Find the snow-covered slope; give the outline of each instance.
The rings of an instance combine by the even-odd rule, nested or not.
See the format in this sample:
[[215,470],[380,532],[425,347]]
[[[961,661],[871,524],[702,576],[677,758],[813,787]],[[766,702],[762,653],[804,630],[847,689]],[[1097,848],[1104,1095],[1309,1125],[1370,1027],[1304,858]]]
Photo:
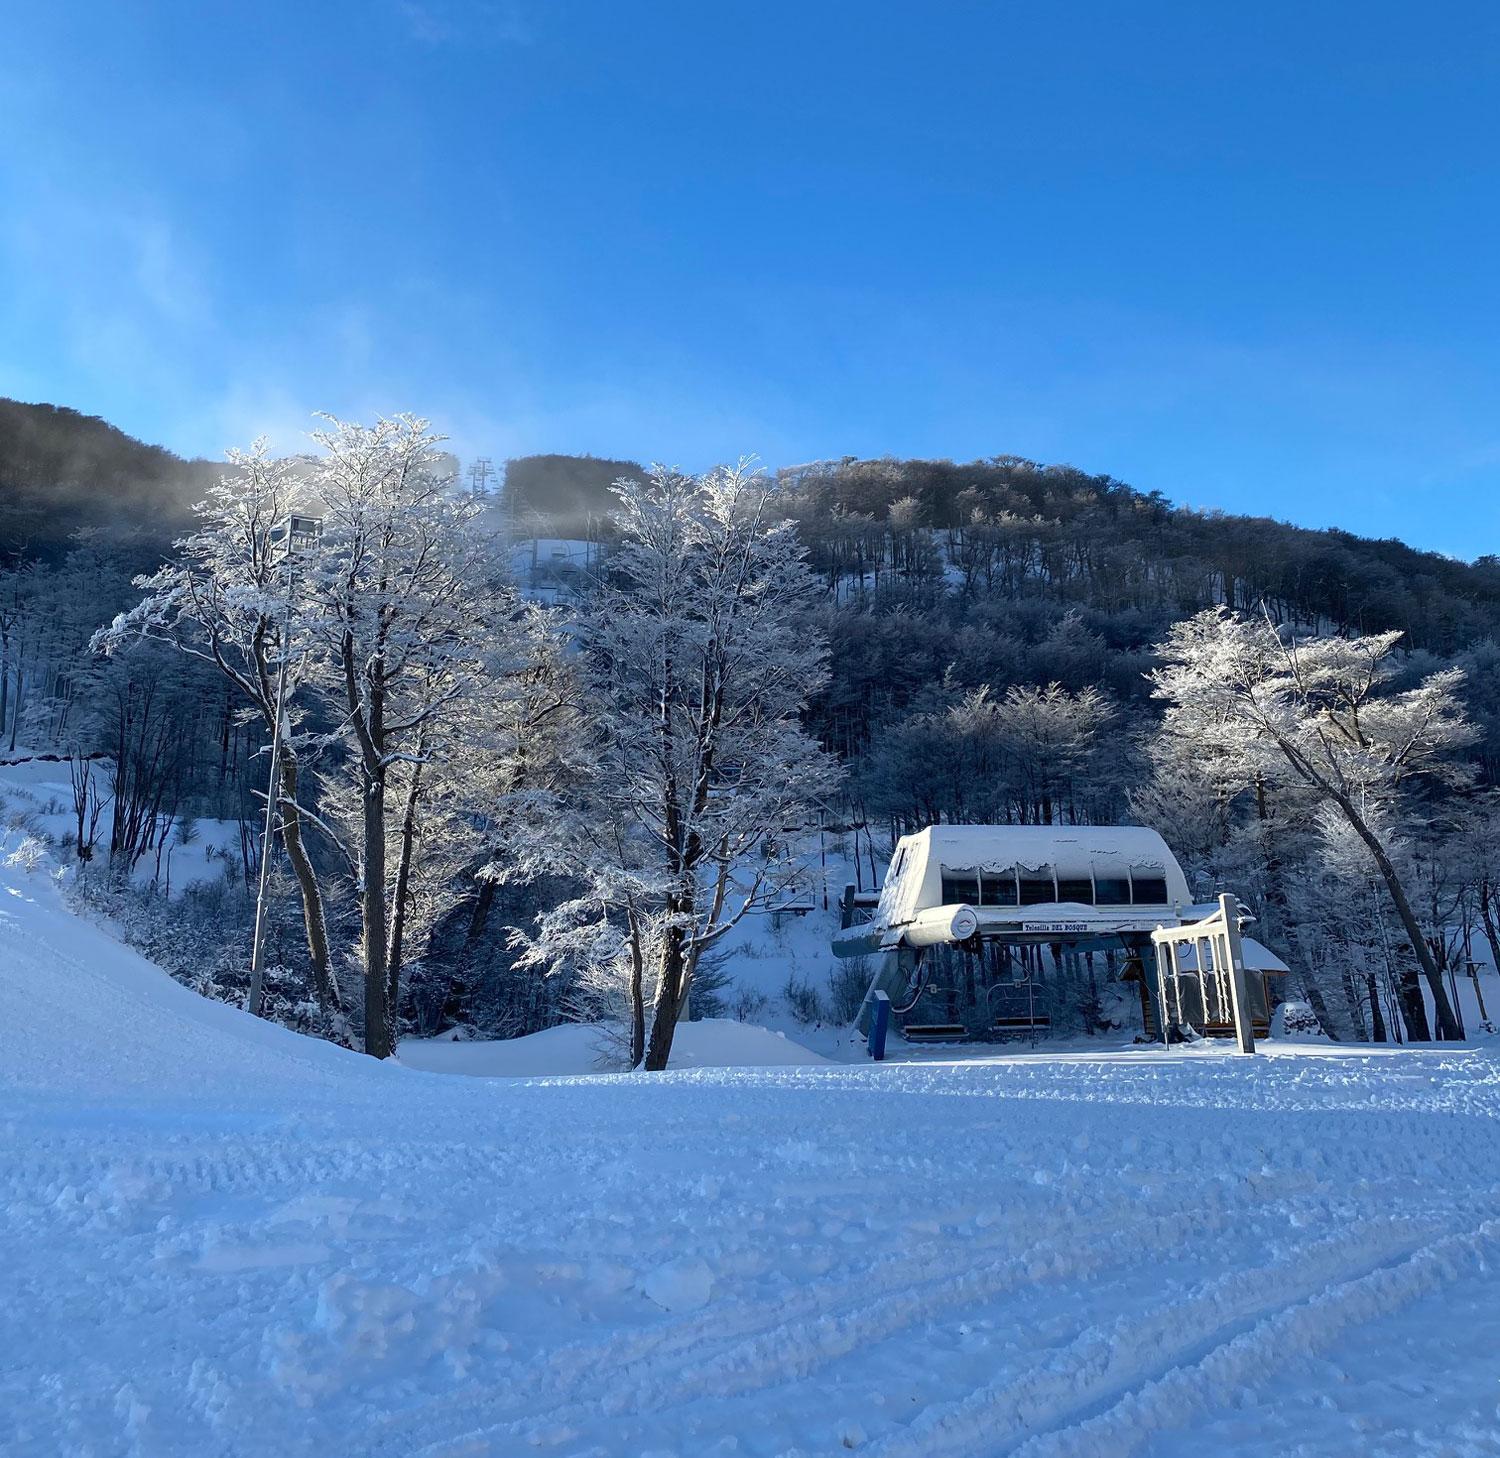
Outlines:
[[0,1454],[14,1455],[315,1455],[764,1457],[849,1452],[882,1456],[1500,1452],[1492,1353],[1500,1348],[1500,1068],[1489,1054],[1293,1050],[1247,1061],[1221,1050],[876,1067],[787,1067],[526,1081],[441,1077],[311,1043],[194,996],[65,911],[45,874],[0,870]]

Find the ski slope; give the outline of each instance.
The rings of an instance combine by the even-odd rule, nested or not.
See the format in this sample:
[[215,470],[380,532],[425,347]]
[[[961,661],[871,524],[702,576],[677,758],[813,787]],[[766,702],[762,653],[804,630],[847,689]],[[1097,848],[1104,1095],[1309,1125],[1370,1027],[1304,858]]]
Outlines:
[[47,873],[0,869],[0,1454],[180,1457],[410,1455],[432,1458],[731,1458],[858,1453],[888,1458],[952,1455],[1500,1454],[1500,1124],[1500,1063],[1491,1053],[1292,1050],[1248,1061],[1219,1050],[859,1067],[793,1066],[536,1080],[460,1077],[374,1063],[201,1000],[64,908]]

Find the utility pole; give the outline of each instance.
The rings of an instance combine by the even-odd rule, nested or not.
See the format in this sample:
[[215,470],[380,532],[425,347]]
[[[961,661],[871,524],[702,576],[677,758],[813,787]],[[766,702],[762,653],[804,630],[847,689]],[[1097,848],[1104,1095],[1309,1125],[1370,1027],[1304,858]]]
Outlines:
[[255,1016],[261,1016],[264,996],[264,950],[267,914],[267,896],[276,810],[280,797],[279,782],[286,685],[289,664],[294,572],[294,554],[297,547],[311,545],[321,534],[321,519],[293,514],[282,529],[272,528],[273,541],[277,530],[284,530],[286,541],[283,565],[287,574],[281,630],[280,655],[273,706],[272,738],[252,950],[248,1011]]

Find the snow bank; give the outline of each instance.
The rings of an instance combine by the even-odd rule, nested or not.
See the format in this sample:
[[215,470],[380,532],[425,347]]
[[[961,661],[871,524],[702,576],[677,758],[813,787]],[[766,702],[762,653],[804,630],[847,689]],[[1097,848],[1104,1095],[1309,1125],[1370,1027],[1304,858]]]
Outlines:
[[[404,1065],[430,1072],[495,1077],[577,1076],[617,1070],[620,1050],[608,1031],[595,1025],[572,1024],[514,1039],[489,1041],[456,1041],[449,1039],[403,1040],[397,1056]],[[725,1019],[706,1019],[679,1025],[669,1064],[670,1069],[815,1065],[829,1061],[778,1032]]]
[[372,1061],[253,1017],[236,1008],[198,995],[113,938],[106,929],[70,913],[47,863],[29,872],[3,862],[19,837],[0,835],[0,1086],[70,1097],[180,1096],[191,1087],[205,1097],[233,1098],[260,1090],[268,1100],[306,1078],[326,1076],[332,1070],[367,1076],[378,1069]]

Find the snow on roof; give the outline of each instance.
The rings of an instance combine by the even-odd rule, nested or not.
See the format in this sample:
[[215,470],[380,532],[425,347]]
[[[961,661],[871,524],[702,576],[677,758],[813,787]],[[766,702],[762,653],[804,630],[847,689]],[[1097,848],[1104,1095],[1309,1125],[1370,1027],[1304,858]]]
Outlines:
[[1186,904],[1190,899],[1186,881],[1177,861],[1158,832],[1141,826],[1063,826],[945,825],[932,826],[901,839],[888,871],[874,922],[887,928],[908,922],[918,910],[943,904],[941,881],[942,871],[1003,871],[1017,866],[1026,869],[1054,866],[1059,877],[1123,876],[1132,869],[1159,871],[1167,882],[1167,904]]
[[[1249,971],[1258,972],[1289,973],[1291,969],[1280,957],[1254,938],[1242,935],[1241,940],[1242,955],[1245,968]],[[1179,944],[1177,954],[1181,972],[1197,972],[1196,947],[1190,943]]]
[[949,869],[1004,868],[1014,865],[1034,866],[1076,864],[1083,866],[1102,857],[1125,857],[1129,864],[1162,868],[1176,862],[1158,831],[1140,826],[1042,826],[936,825],[903,839],[902,843],[920,842]]

